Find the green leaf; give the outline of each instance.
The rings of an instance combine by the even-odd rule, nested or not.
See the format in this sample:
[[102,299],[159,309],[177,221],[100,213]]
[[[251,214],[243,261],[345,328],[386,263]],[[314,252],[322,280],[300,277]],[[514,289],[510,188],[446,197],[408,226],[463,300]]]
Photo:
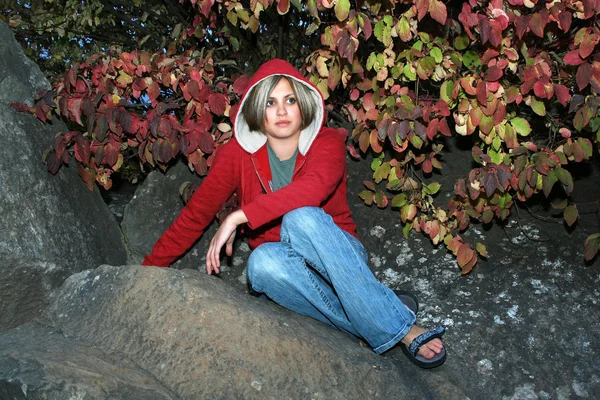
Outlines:
[[337,0],[336,4],[334,9],[336,17],[339,21],[343,21],[347,19],[349,13],[350,7],[350,1],[348,0]]
[[479,255],[483,257],[487,257],[488,256],[486,246],[481,243],[477,242],[479,243],[476,243],[476,250]]
[[406,64],[403,71],[405,76],[411,81],[415,81],[416,79],[416,71],[413,72],[411,69],[409,64]]
[[454,42],[454,46],[456,50],[460,51],[463,50],[469,46],[470,40],[466,33],[462,33],[462,34],[456,37]]
[[407,200],[407,196],[405,193],[401,193],[393,197],[391,204],[392,203],[393,208],[394,207],[398,207],[399,208],[405,205]]
[[543,192],[546,197],[549,197],[551,190],[554,185],[558,180],[557,176],[554,170],[550,170],[545,178],[543,178],[544,183],[543,186]]
[[573,185],[573,180],[571,175],[570,172],[563,168],[557,168],[555,171],[556,176],[561,183],[562,183],[564,188],[567,195],[570,195],[573,190],[574,184]]
[[595,257],[598,252],[600,244],[600,233],[596,233],[591,235],[585,240],[584,245],[584,259],[587,261],[591,261]]
[[570,205],[565,208],[564,213],[564,219],[569,227],[571,227],[576,221],[578,217],[578,211],[575,205]]
[[463,58],[463,62],[464,66],[470,69],[472,69],[477,68],[481,66],[481,60],[479,56],[475,51],[469,50],[464,54]]
[[518,134],[522,136],[528,136],[531,132],[531,128],[529,123],[526,119],[519,117],[515,117],[510,120],[511,125],[512,125]]
[[453,89],[454,91],[454,81],[450,80],[447,80],[442,83],[440,90],[440,95],[441,99],[445,101],[446,103],[450,105],[451,104],[453,100],[452,95]]
[[437,47],[435,47],[431,49],[430,54],[434,59],[436,63],[440,64],[443,60],[443,56],[442,51]]
[[428,195],[433,195],[437,193],[440,189],[441,188],[441,184],[437,182],[432,182],[432,183],[423,187],[423,192],[425,195],[430,194]]
[[545,105],[543,101],[539,101],[535,96],[531,96],[530,99],[530,105],[532,109],[537,115],[544,116],[546,115],[546,110]]
[[402,232],[403,230],[403,236],[406,238],[404,239],[408,239],[410,230],[412,229],[412,223],[406,223],[403,227]]

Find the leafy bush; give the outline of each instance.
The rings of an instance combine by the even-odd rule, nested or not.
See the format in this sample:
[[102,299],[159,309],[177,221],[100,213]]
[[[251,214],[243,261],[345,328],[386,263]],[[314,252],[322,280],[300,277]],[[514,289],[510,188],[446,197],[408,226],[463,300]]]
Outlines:
[[[49,170],[54,173],[72,152],[78,161],[80,174],[90,187],[96,182],[108,189],[111,175],[129,157],[163,168],[180,153],[186,156],[190,167],[203,176],[208,170],[215,147],[231,138],[231,124],[228,118],[249,77],[241,73],[274,56],[285,57],[303,68],[330,103],[330,116],[342,115],[353,124],[351,154],[373,153],[373,180],[360,195],[366,204],[399,209],[405,236],[412,230],[424,233],[434,244],[443,243],[456,257],[462,273],[468,273],[486,253],[485,245],[467,243],[461,234],[473,219],[487,223],[508,218],[515,201],[523,202],[561,190],[565,196],[553,206],[562,209],[566,225],[573,226],[578,218],[578,205],[569,200],[574,184],[568,165],[589,160],[600,143],[600,23],[600,0],[537,1],[531,0],[444,2],[436,0],[374,2],[342,0],[276,1],[181,0],[197,13],[171,29],[172,41],[165,52],[134,51],[94,56],[80,65],[73,65],[55,86],[55,94],[43,94],[31,111],[44,121],[56,114],[71,122],[73,130],[60,134],[45,157]],[[442,169],[443,137],[470,136],[477,168],[455,182],[453,198],[443,207],[433,201],[440,188],[433,171]],[[592,260],[598,252],[600,234],[594,234],[585,241],[585,260]]]

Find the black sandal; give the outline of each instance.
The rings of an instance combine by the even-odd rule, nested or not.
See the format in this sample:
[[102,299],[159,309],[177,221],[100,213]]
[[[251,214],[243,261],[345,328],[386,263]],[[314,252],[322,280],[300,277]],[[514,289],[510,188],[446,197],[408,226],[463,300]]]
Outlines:
[[396,289],[394,292],[408,309],[412,311],[416,315],[419,309],[419,305],[418,298],[412,293],[408,291]]
[[445,346],[441,352],[437,354],[432,358],[428,359],[418,354],[418,351],[421,346],[436,338],[441,338],[445,331],[445,326],[441,326],[424,333],[415,338],[409,346],[401,343],[401,347],[404,353],[409,359],[412,362],[418,366],[427,369],[437,367],[443,364],[446,359],[446,351]]

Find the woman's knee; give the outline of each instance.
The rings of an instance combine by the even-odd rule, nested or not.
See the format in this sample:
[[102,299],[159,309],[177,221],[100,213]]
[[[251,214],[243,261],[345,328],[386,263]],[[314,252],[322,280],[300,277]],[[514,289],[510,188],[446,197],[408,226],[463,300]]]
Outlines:
[[253,289],[258,290],[263,289],[270,282],[285,279],[286,274],[283,261],[281,258],[281,243],[264,243],[253,250],[248,260],[247,267],[247,273],[248,279]]
[[285,229],[291,229],[300,230],[308,233],[315,232],[323,228],[323,225],[332,222],[332,218],[327,214],[326,214],[322,208],[316,207],[307,207],[309,206],[295,209],[285,214],[283,218],[282,225]]

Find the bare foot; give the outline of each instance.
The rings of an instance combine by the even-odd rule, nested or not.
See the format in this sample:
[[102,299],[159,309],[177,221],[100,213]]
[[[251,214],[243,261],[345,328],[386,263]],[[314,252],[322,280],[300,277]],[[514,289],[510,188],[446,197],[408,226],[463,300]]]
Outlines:
[[[426,359],[430,359],[441,352],[443,348],[443,344],[440,339],[436,338],[424,344],[419,348],[418,353]],[[428,331],[423,328],[417,325],[413,325],[409,332],[405,336],[401,341],[403,343],[409,346],[415,338],[424,333]]]

